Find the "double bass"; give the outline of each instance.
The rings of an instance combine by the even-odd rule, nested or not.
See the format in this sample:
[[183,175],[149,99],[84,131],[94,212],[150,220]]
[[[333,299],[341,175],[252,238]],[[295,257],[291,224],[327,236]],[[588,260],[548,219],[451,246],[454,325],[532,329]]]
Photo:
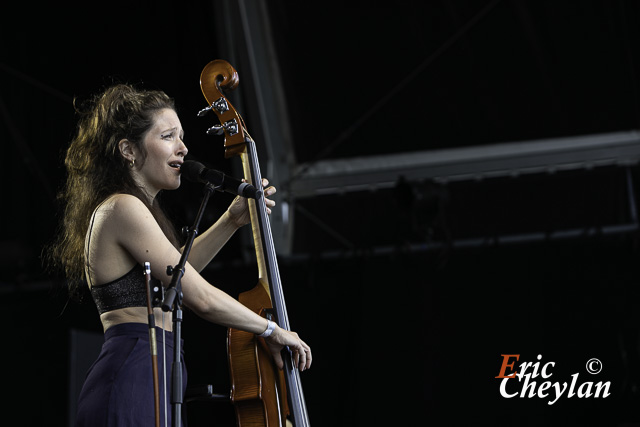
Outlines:
[[[235,408],[238,426],[285,426],[288,420],[296,427],[304,427],[310,425],[298,369],[294,366],[292,352],[287,346],[283,350],[284,369],[280,370],[276,367],[271,354],[264,339],[250,333],[234,329],[228,329],[228,361],[231,380],[231,400]],[[200,77],[201,88],[208,105],[199,115],[213,110],[220,122],[209,129],[208,133],[224,134],[225,158],[241,156],[245,179],[262,193],[262,181],[255,143],[248,134],[243,120],[225,96],[223,90],[233,90],[239,85],[239,79],[236,70],[225,60],[213,60],[205,66]],[[264,197],[257,200],[248,200],[253,238],[258,266],[258,284],[252,289],[239,295],[239,301],[255,312],[274,321],[282,328],[290,331],[290,326]]]

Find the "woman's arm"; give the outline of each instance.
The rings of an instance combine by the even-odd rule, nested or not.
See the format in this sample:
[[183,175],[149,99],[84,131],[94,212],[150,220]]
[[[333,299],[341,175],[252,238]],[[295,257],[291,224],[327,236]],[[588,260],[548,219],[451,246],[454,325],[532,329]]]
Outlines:
[[[211,261],[220,250],[228,241],[237,229],[250,222],[250,218],[247,199],[242,197],[238,196],[233,201],[225,213],[219,218],[217,222],[194,240],[189,257],[190,264],[200,273]],[[271,213],[269,208],[275,206],[275,202],[267,197],[276,193],[275,187],[267,187],[269,181],[263,178],[263,185],[268,212]]]
[[[151,263],[152,271],[160,269],[163,271],[166,266],[179,264],[181,253],[170,243],[145,205],[136,197],[128,195],[119,195],[114,197],[113,209],[105,223],[116,242],[140,264]],[[185,273],[181,280],[184,305],[204,319],[217,324],[257,334],[264,332],[267,327],[267,320],[252,311],[230,296],[207,282],[188,262],[185,268]],[[294,351],[298,365],[302,370],[310,367],[311,361],[310,348],[294,333],[277,328],[268,339],[275,360],[281,366],[279,351],[283,345],[288,345]]]
[[228,209],[216,222],[203,233],[197,236],[194,240],[189,256],[189,263],[200,273],[218,253],[240,226],[234,221]]

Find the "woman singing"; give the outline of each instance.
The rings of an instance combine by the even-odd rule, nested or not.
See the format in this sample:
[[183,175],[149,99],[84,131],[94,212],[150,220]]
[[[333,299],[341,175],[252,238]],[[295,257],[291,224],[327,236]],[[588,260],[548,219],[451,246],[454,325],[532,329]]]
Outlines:
[[[177,235],[158,203],[157,196],[161,191],[178,189],[181,179],[180,168],[188,151],[183,141],[183,130],[172,99],[161,91],[141,91],[129,85],[115,85],[97,96],[79,111],[81,115],[76,134],[67,151],[65,163],[68,174],[66,184],[61,194],[66,206],[60,234],[51,254],[64,267],[71,294],[76,294],[80,286],[88,286],[99,313],[106,339],[99,356],[88,372],[78,403],[77,426],[135,426],[154,425],[154,408],[145,280],[143,266],[145,262],[158,269],[177,264],[181,257]],[[311,349],[295,332],[286,331],[250,310],[233,298],[205,281],[199,274],[239,227],[249,222],[246,200],[237,197],[217,222],[195,240],[181,282],[184,295],[184,305],[206,320],[227,327],[239,329],[265,337],[277,364],[282,367],[280,349],[285,345],[290,347],[300,371],[311,367]],[[172,323],[169,319],[160,325],[165,331],[167,370],[171,369],[173,339],[171,332]],[[267,187],[266,196],[273,195],[275,188]],[[274,206],[274,201],[267,199],[267,206]],[[160,372],[161,378],[170,372]]]

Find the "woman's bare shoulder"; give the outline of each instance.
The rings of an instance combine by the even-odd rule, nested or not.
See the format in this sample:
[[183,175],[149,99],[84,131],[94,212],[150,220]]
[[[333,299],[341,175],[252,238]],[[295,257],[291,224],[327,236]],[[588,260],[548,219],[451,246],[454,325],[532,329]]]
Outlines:
[[123,221],[127,222],[132,220],[143,219],[151,215],[150,211],[144,203],[138,198],[129,194],[114,194],[105,199],[96,210],[97,216],[102,217],[103,220],[120,222]]
[[101,204],[98,209],[104,211],[128,210],[131,209],[147,209],[143,202],[137,197],[129,194],[117,193],[119,194],[114,194],[106,198]]

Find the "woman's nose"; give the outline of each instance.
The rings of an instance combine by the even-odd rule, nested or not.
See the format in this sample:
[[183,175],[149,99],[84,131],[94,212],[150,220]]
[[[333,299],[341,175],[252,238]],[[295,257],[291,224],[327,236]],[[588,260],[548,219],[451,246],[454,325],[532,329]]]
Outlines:
[[180,139],[180,145],[178,148],[177,154],[179,155],[183,155],[181,156],[184,157],[187,155],[188,151],[188,149],[182,139]]

